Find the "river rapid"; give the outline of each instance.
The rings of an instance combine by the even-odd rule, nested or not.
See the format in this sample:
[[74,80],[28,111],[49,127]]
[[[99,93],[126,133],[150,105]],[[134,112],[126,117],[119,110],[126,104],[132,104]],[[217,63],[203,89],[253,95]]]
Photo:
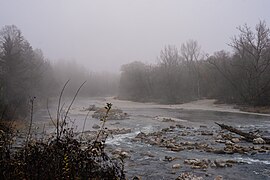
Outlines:
[[[213,153],[196,147],[199,145],[207,144],[212,147],[217,148],[224,148],[224,143],[217,143],[217,139],[220,134],[220,127],[215,124],[215,122],[227,124],[245,131],[258,131],[264,136],[270,136],[270,116],[266,115],[251,113],[244,113],[227,105],[215,105],[212,100],[203,100],[180,105],[163,105],[152,103],[142,103],[118,100],[111,98],[78,98],[72,107],[69,114],[70,120],[74,122],[73,126],[77,132],[81,132],[87,112],[85,109],[92,105],[99,107],[104,107],[108,101],[113,104],[113,108],[117,108],[122,110],[129,115],[127,119],[121,120],[108,120],[105,125],[110,129],[115,129],[120,128],[131,129],[127,133],[110,136],[106,142],[106,149],[113,154],[115,150],[126,152],[125,169],[128,179],[138,176],[144,179],[176,179],[182,172],[191,172],[197,176],[206,179],[213,179],[219,175],[226,179],[270,179],[270,155],[269,150],[243,153]],[[42,109],[36,110],[34,114],[34,127],[40,131],[45,127],[45,131],[50,133],[54,131],[54,127],[51,122],[46,108]],[[149,143],[146,137],[138,138],[138,134],[150,134],[155,132],[159,132],[155,135],[166,139],[173,139],[175,144],[181,144],[184,148],[178,151],[174,151],[167,146],[163,146],[157,143]],[[91,112],[86,122],[84,131],[92,131],[95,124],[100,125],[100,120],[91,117]],[[209,166],[202,168],[194,166],[188,163],[188,159],[204,160],[208,162]],[[228,160],[233,161],[233,165],[221,167],[209,165],[217,161],[225,161]],[[263,145],[256,145],[240,140],[239,145],[247,147],[259,148]],[[55,116],[56,104],[50,104],[50,110],[54,118]],[[157,138],[153,136],[149,138]],[[236,138],[240,138],[235,135]]]

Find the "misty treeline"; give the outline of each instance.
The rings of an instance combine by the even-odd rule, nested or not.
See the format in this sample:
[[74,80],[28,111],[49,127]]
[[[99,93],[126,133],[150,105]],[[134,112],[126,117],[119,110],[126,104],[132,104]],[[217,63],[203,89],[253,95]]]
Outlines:
[[86,96],[95,96],[115,94],[118,87],[117,85],[118,79],[117,75],[102,73],[92,73],[88,70],[80,66],[73,61],[59,61],[53,64],[46,59],[40,49],[34,49],[31,45],[23,36],[21,31],[14,25],[9,25],[3,27],[0,31],[0,119],[11,119],[19,116],[23,117],[29,113],[29,100],[35,98],[37,102],[45,102],[48,97],[55,97],[59,95],[59,90],[68,79],[70,80],[67,88],[66,89],[66,95],[73,95],[78,87],[85,81],[87,82],[79,95]]
[[197,41],[190,40],[182,44],[180,48],[173,46],[166,46],[160,53],[157,64],[151,65],[136,61],[122,66],[121,71],[120,90],[119,98],[140,101],[155,101],[163,103],[180,103],[203,98],[215,98],[222,102],[233,103],[256,106],[269,105],[270,101],[270,31],[265,22],[261,20],[253,30],[248,25],[238,26],[239,34],[233,37],[229,45],[233,52],[219,51],[210,56],[203,53]]

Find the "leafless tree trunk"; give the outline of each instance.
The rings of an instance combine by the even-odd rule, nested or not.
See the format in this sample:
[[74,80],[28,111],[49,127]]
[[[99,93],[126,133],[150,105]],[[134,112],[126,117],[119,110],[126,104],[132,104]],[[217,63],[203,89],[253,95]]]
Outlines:
[[[196,92],[198,98],[200,98],[200,86],[201,76],[199,67],[198,62],[200,60],[201,56],[201,48],[198,44],[198,42],[193,40],[189,40],[181,46],[181,54],[189,70],[189,75],[193,82],[193,89],[194,93]],[[195,74],[195,78],[194,76]]]

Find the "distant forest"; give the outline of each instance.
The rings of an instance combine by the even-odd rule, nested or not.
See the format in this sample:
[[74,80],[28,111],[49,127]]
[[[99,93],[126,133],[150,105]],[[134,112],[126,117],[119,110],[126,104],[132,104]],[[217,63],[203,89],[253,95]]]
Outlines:
[[172,45],[166,46],[160,53],[157,64],[147,64],[137,61],[121,66],[121,75],[110,73],[95,73],[80,65],[73,61],[60,61],[53,63],[46,59],[40,49],[34,49],[31,45],[23,36],[21,31],[15,25],[5,26],[0,30],[0,119],[11,119],[15,117],[22,117],[27,115],[29,111],[29,100],[36,98],[39,103],[48,99],[48,97],[55,97],[59,96],[59,92],[65,82],[69,79],[71,79],[65,92],[68,95],[73,95],[78,87],[85,81],[87,81],[80,93],[80,96],[108,96],[117,95],[121,99],[145,102],[150,101],[162,103],[181,103],[204,98],[215,98],[221,102],[232,103],[255,106],[263,106],[270,105],[270,31],[265,22],[261,20],[254,29],[246,25],[238,27],[239,34],[234,36],[229,45],[234,50],[230,53],[223,50],[210,55],[203,53],[198,42],[194,40],[190,40],[182,44],[180,48]]
[[118,89],[119,75],[107,73],[94,73],[72,61],[59,61],[53,64],[43,56],[42,50],[33,48],[29,42],[24,38],[21,31],[14,25],[4,26],[0,31],[0,116],[1,120],[6,119],[11,119],[21,117],[25,117],[29,112],[29,103],[31,99],[35,99],[36,103],[46,102],[48,97],[58,97],[60,90],[66,81],[70,80],[65,92],[66,95],[74,95],[78,87],[85,81],[87,81],[80,93],[80,96],[96,96],[115,95]]
[[170,45],[161,50],[157,64],[151,65],[136,61],[122,66],[121,73],[119,96],[121,99],[125,99],[137,101],[153,101],[163,103],[180,103],[203,98],[215,98],[221,102],[230,103],[235,103],[243,105],[258,106],[270,105],[270,31],[265,22],[261,20],[254,29],[246,25],[238,27],[239,33],[232,38],[229,46],[233,49],[232,54],[223,50],[216,52],[210,56],[203,53],[197,41],[191,40],[182,44],[180,48]]

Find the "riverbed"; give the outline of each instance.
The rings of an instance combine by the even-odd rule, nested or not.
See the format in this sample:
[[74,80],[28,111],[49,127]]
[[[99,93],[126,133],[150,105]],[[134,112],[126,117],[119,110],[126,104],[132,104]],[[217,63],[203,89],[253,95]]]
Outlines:
[[[90,113],[86,121],[85,118],[88,111],[85,110],[91,105],[98,107],[104,107],[107,102],[112,103],[114,108],[121,109],[123,112],[128,114],[128,118],[121,120],[108,120],[105,125],[110,129],[130,129],[127,133],[110,136],[106,142],[106,148],[112,155],[115,150],[126,152],[127,156],[125,160],[125,168],[128,179],[137,176],[143,179],[174,179],[184,172],[191,172],[197,176],[206,179],[213,179],[219,175],[226,179],[270,179],[270,154],[268,150],[254,153],[254,151],[241,153],[218,153],[208,152],[204,149],[197,149],[196,145],[208,144],[212,148],[223,148],[225,143],[218,143],[217,138],[220,133],[220,128],[214,122],[227,124],[245,131],[258,131],[264,136],[270,137],[270,115],[243,112],[228,105],[216,105],[213,100],[202,100],[180,105],[162,105],[154,103],[142,103],[118,100],[113,98],[105,98],[78,98],[70,110],[69,117],[76,132],[96,130],[91,127],[100,124],[100,120],[91,117],[93,112]],[[147,134],[155,132],[161,136],[166,140],[170,138],[176,140],[175,144],[181,144],[184,148],[179,151],[174,151],[170,148],[146,141],[135,137],[141,133]],[[43,131],[44,126],[46,132],[52,133],[55,129],[48,115],[47,108],[36,110],[34,117],[34,127]],[[206,160],[210,165],[203,168],[196,168],[185,162],[189,159]],[[233,165],[221,167],[212,166],[213,162],[227,160],[233,161]],[[240,146],[261,148],[264,145],[256,145],[240,140]],[[49,109],[53,117],[55,117],[56,104],[51,104]],[[70,100],[66,99],[67,105]],[[85,127],[83,130],[84,120],[85,122]],[[189,146],[184,145],[189,142]],[[192,142],[194,146],[192,149]]]

